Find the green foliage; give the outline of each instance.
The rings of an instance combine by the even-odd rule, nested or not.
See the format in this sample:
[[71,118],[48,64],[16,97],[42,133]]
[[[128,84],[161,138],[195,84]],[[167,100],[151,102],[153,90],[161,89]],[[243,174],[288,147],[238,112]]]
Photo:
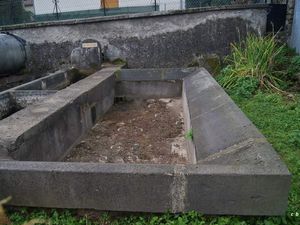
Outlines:
[[191,129],[189,129],[185,135],[185,138],[188,140],[193,140],[193,130]]
[[288,75],[291,79],[295,78],[295,75],[300,72],[300,56],[298,55],[292,57],[287,70]]
[[235,89],[243,79],[248,78],[257,80],[261,89],[265,89],[280,92],[283,87],[288,76],[284,69],[285,65],[283,61],[287,60],[286,53],[286,46],[277,43],[274,36],[259,37],[251,34],[250,33],[245,40],[240,43],[232,44],[231,49],[231,54],[224,60],[228,65],[221,71],[221,75],[219,81],[222,86],[227,89]]
[[[252,96],[256,91],[257,90],[259,85],[259,81],[256,78],[252,77],[241,77],[240,79],[236,81],[236,85],[229,90],[227,91],[232,95],[236,95],[241,97],[248,98]],[[216,78],[219,82],[222,77],[220,76]]]
[[290,144],[291,142],[294,146],[295,144],[295,147],[300,148],[300,130],[295,130],[291,132],[290,135]]

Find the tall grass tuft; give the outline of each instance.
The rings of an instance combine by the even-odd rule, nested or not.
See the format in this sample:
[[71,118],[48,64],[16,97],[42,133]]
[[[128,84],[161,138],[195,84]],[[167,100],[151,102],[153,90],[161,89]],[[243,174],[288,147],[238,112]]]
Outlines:
[[231,54],[225,58],[225,62],[229,65],[222,70],[219,80],[220,84],[225,88],[232,89],[239,85],[240,81],[246,78],[252,79],[256,79],[260,88],[278,92],[283,92],[281,87],[284,83],[286,71],[282,70],[283,66],[282,63],[285,56],[285,45],[278,44],[275,39],[276,35],[269,35],[261,38],[250,33],[245,40],[240,43],[232,44],[231,47]]

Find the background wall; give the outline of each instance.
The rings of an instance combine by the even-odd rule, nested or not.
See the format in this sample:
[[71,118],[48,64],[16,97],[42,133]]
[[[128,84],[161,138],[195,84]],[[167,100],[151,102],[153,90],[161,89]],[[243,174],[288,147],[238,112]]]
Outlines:
[[298,53],[300,53],[300,0],[296,0],[295,4],[294,15],[292,30],[291,40],[290,41],[290,45],[295,48]]
[[122,59],[128,62],[128,66],[132,68],[171,67],[188,66],[195,58],[210,54],[216,54],[222,56],[228,53],[230,47],[230,43],[238,41],[246,36],[247,32],[264,33],[266,26],[266,8],[262,5],[248,5],[246,6],[233,6],[227,7],[194,9],[185,11],[161,12],[115,16],[100,18],[94,18],[78,20],[16,25],[14,26],[2,27],[2,30],[7,30],[25,39],[30,43],[32,51],[32,57],[30,63],[30,69],[36,71],[50,70],[59,68],[62,64],[68,64],[70,59],[70,54],[73,48],[79,46],[81,41],[85,39],[95,39],[101,43],[104,55],[108,60]]

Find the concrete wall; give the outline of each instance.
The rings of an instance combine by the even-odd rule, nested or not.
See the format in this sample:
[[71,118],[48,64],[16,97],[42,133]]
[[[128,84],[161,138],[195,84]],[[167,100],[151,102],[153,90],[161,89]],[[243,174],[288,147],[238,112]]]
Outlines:
[[[11,205],[21,206],[65,208],[84,208],[110,211],[169,212],[184,212],[194,210],[204,214],[265,215],[283,215],[286,209],[291,176],[287,168],[272,147],[234,103],[204,68],[195,69],[131,70],[121,70],[106,68],[93,75],[76,83],[38,104],[23,110],[0,122],[0,199],[12,195]],[[107,96],[107,90],[113,90],[114,83],[106,82],[113,79],[117,81],[136,82],[140,77],[145,81],[162,81],[170,79],[183,80],[184,115],[193,131],[193,140],[196,152],[193,164],[179,165],[100,163],[60,162],[32,162],[16,161],[3,157],[3,150],[10,146],[2,144],[16,140],[27,145],[30,136],[35,140],[34,144],[27,146],[27,159],[32,160],[48,151],[48,155],[39,160],[49,160],[49,156],[57,154],[57,150],[70,141],[70,136],[78,133],[77,125],[86,124],[85,118],[91,114],[82,112],[84,116],[74,121],[72,115],[84,104],[106,102],[98,96]],[[41,138],[41,133],[52,132],[54,127],[62,133],[55,133],[48,138],[51,142],[41,146],[45,139]],[[47,107],[54,113],[42,111]],[[65,125],[59,130],[61,124]],[[102,104],[102,109],[107,108]],[[31,155],[35,151],[35,156]]]
[[198,56],[210,54],[214,54],[223,55],[228,53],[230,44],[246,36],[246,32],[264,33],[266,25],[266,16],[267,14],[265,5],[248,5],[246,6],[232,6],[213,8],[190,9],[185,11],[159,12],[104,17],[76,20],[49,22],[17,25],[4,27],[0,27],[0,30],[7,30],[25,39],[30,43],[32,52],[32,57],[29,63],[29,69],[39,71],[57,69],[64,64],[68,64],[70,54],[73,48],[78,47],[81,41],[85,39],[94,39],[99,41],[103,47],[104,54],[107,59],[112,60],[119,58],[127,61],[130,68],[170,67],[187,66]]

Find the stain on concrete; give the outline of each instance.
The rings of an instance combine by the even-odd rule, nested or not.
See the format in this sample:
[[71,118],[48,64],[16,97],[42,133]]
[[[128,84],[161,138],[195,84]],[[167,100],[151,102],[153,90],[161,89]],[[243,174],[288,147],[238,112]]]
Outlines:
[[25,39],[31,44],[33,57],[29,69],[46,70],[56,69],[68,65],[72,49],[78,47],[80,42],[85,39],[93,39],[98,41],[103,47],[103,52],[105,59],[112,61],[117,59],[121,59],[128,62],[129,68],[174,67],[189,65],[193,60],[197,56],[210,54],[223,55],[227,54],[231,43],[239,40],[245,37],[248,32],[253,32],[257,34],[263,34],[265,30],[266,17],[267,13],[264,7],[249,8],[232,6],[232,8],[188,12],[179,14],[174,13],[161,13],[161,15],[142,15],[131,18],[123,19],[108,18],[105,20],[97,20],[85,22],[69,24],[63,21],[47,26],[47,24],[42,24],[22,29],[9,30],[13,33]]

